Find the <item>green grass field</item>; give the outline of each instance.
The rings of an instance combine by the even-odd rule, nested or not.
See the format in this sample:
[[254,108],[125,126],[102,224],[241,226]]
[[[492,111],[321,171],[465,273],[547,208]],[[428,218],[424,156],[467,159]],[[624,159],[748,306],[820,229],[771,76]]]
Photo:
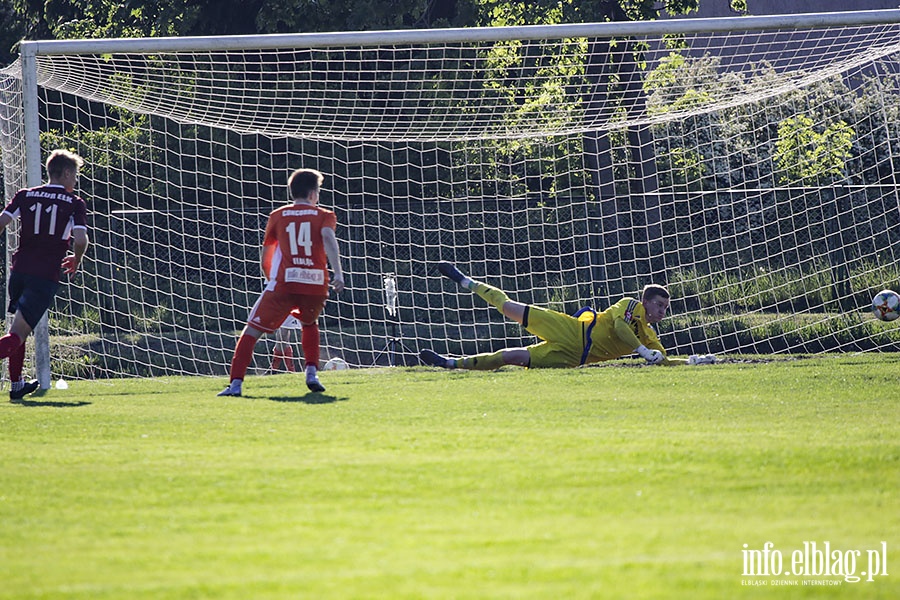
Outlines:
[[[250,377],[243,398],[216,398],[226,378],[81,381],[18,404],[0,403],[0,599],[510,598],[900,598],[900,402],[900,354],[745,362],[677,369],[613,366],[561,371],[444,372],[421,368],[355,370],[322,374],[327,393],[308,396],[299,376]],[[783,572],[793,568],[791,557],[808,542],[840,552],[837,570],[860,572],[867,570],[867,558],[886,548],[887,567],[854,583],[841,576],[745,576],[745,549],[762,551],[767,541],[783,558]]]

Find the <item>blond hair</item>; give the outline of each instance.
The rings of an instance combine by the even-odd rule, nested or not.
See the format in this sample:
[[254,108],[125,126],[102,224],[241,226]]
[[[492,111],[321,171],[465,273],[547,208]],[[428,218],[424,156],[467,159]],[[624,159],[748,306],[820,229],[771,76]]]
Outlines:
[[74,170],[77,172],[84,164],[82,157],[75,153],[64,149],[55,149],[49,156],[46,162],[46,169],[48,174],[52,179],[61,176],[66,170]]

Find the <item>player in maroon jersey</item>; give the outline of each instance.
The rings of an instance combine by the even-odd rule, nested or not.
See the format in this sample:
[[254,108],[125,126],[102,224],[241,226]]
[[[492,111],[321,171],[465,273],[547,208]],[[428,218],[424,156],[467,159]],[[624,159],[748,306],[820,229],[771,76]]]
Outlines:
[[[288,185],[293,203],[274,210],[269,216],[263,242],[261,265],[267,284],[253,308],[236,346],[230,369],[230,383],[218,396],[242,396],[242,384],[251,361],[256,342],[263,333],[274,333],[291,314],[302,323],[301,345],[306,363],[306,385],[313,392],[325,391],[317,376],[320,351],[320,340],[317,319],[328,297],[329,283],[338,293],[345,288],[335,233],[336,219],[335,213],[318,206],[320,188],[324,176],[316,170],[298,169],[290,175]],[[330,280],[328,270],[330,264],[335,276]]]
[[0,359],[9,357],[8,365],[11,384],[10,400],[19,400],[38,389],[38,380],[26,381],[22,377],[26,338],[32,332],[48,309],[59,287],[61,272],[70,275],[76,273],[88,245],[85,202],[74,193],[79,169],[83,164],[81,156],[65,150],[54,150],[47,159],[46,168],[49,179],[48,183],[39,187],[20,190],[0,214],[0,232],[16,219],[20,219],[20,236],[18,249],[13,255],[10,275],[8,279],[9,311],[14,317],[9,332],[0,339]]

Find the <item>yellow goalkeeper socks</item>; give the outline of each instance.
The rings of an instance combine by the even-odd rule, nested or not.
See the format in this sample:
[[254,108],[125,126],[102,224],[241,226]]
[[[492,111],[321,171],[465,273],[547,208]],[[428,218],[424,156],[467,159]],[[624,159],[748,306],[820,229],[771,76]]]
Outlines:
[[472,370],[495,370],[505,365],[502,355],[504,351],[496,351],[498,352],[482,354],[456,359],[456,368]]
[[505,303],[509,302],[510,300],[507,294],[499,289],[480,282],[473,282],[474,284],[472,291],[483,299],[489,304],[501,311]]

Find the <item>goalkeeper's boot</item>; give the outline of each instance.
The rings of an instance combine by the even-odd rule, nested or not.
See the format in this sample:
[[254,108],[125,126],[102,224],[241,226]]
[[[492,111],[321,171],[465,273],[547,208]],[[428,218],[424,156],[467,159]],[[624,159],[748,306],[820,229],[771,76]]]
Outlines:
[[238,397],[242,396],[242,382],[236,380],[232,382],[222,391],[217,394],[217,396],[224,397],[224,396],[233,397]]
[[11,401],[15,401],[23,399],[27,395],[31,394],[37,390],[39,386],[39,380],[32,380],[25,382],[21,382],[21,387],[18,389],[11,389],[9,396]]
[[439,272],[446,277],[447,277],[456,283],[462,285],[463,281],[466,277],[462,272],[457,269],[452,263],[444,261],[440,261],[437,266]]
[[455,368],[455,366],[450,359],[438,354],[432,350],[428,349],[420,351],[419,357],[426,365],[449,369]]

